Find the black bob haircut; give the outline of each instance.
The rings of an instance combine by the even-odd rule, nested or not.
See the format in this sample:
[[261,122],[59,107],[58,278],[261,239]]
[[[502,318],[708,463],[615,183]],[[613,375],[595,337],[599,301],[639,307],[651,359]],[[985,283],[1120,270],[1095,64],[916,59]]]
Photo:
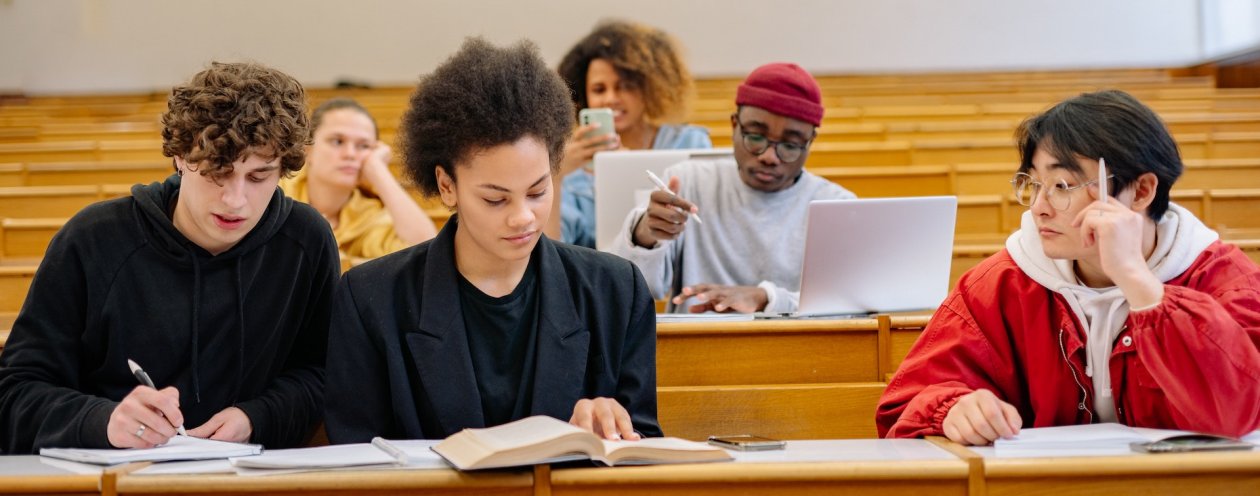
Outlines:
[[1057,160],[1060,165],[1079,177],[1084,177],[1084,171],[1078,162],[1078,157],[1105,158],[1109,174],[1115,177],[1109,182],[1109,190],[1117,193],[1129,187],[1141,175],[1148,172],[1154,173],[1158,180],[1155,196],[1147,211],[1148,216],[1158,223],[1168,208],[1170,188],[1183,172],[1183,164],[1176,144],[1162,120],[1149,108],[1127,93],[1117,90],[1107,90],[1080,95],[1062,102],[1042,113],[1025,120],[1015,132],[1021,156],[1020,173],[1033,169],[1032,158],[1040,146]]
[[441,165],[454,180],[457,167],[473,154],[496,146],[514,143],[524,137],[535,138],[548,149],[552,172],[556,173],[566,140],[574,125],[574,111],[568,89],[557,73],[546,66],[533,42],[522,41],[505,48],[496,47],[482,38],[468,38],[458,51],[420,82],[402,119],[400,131],[405,174],[427,197],[439,194],[435,169]]

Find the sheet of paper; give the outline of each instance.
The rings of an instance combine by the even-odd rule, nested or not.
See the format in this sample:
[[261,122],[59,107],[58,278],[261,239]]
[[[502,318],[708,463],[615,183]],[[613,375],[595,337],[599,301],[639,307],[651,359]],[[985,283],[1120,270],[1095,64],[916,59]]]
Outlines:
[[754,314],[704,312],[706,313],[673,313],[657,314],[657,323],[705,322],[733,322],[750,321],[754,320]]
[[788,440],[784,450],[748,451],[728,450],[737,463],[787,463],[853,461],[900,461],[957,460],[952,454],[922,439],[855,439],[851,440]]
[[176,436],[163,446],[145,449],[90,449],[68,448],[42,448],[39,455],[49,457],[79,462],[109,465],[141,461],[165,461],[215,459],[254,455],[262,452],[261,446],[217,441],[186,436]]
[[228,459],[216,459],[214,460],[179,461],[155,463],[141,469],[131,472],[132,475],[179,475],[202,474],[230,474],[235,472]]

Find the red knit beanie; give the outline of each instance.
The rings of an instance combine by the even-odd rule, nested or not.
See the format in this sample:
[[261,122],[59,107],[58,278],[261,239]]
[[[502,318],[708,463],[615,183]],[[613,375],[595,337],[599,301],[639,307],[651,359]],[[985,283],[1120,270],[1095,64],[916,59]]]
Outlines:
[[737,89],[736,104],[754,106],[776,114],[810,123],[816,126],[820,126],[824,111],[821,101],[821,90],[815,79],[800,66],[790,63],[771,63],[759,67],[750,74]]

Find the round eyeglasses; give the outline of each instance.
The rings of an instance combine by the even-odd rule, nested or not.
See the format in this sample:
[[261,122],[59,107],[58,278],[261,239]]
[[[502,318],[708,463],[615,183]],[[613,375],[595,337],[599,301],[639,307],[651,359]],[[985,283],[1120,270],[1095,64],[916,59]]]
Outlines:
[[[1060,211],[1066,210],[1070,207],[1073,194],[1075,191],[1098,183],[1098,179],[1091,180],[1074,186],[1068,184],[1066,180],[1061,179],[1046,191],[1045,198],[1053,209]],[[1025,173],[1017,173],[1010,182],[1012,186],[1014,195],[1019,204],[1028,207],[1032,206],[1043,187],[1043,183],[1036,181],[1029,175]],[[1111,180],[1115,175],[1108,175],[1106,179]]]
[[735,121],[741,135],[741,144],[751,154],[758,156],[765,152],[768,148],[773,147],[777,158],[784,163],[792,163],[800,159],[808,144],[800,144],[789,142],[771,140],[762,134],[750,133],[746,132],[741,122],[736,119]]

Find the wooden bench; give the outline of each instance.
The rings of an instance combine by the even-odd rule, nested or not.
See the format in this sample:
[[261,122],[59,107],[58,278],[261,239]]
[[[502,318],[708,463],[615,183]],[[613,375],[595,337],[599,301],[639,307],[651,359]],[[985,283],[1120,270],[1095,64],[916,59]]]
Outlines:
[[780,385],[657,387],[658,418],[665,435],[701,441],[714,434],[751,433],[779,439],[839,439],[876,437],[875,410],[886,385],[882,382]]
[[64,226],[68,218],[2,218],[0,222],[0,259],[15,258],[34,258],[43,257],[52,237]]
[[6,265],[0,265],[0,312],[15,313],[19,311],[25,299],[35,272],[38,266],[37,262],[29,263]]
[[97,201],[129,195],[131,185],[80,185],[78,186],[46,186],[0,187],[0,217],[11,218],[31,218],[70,217],[86,206]]
[[117,184],[123,185],[142,184],[163,180],[174,172],[170,159],[160,161],[109,161],[34,163],[26,164],[24,168],[26,172],[25,186],[86,185]]

